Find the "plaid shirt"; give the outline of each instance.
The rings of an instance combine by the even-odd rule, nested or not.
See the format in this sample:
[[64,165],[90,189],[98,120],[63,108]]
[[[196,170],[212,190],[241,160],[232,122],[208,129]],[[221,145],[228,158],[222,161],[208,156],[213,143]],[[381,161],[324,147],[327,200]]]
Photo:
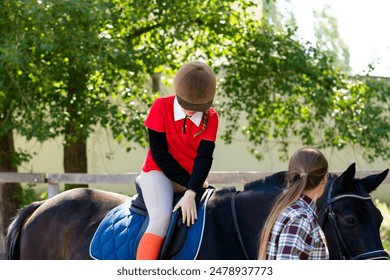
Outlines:
[[267,260],[297,259],[306,260],[306,259],[315,260],[329,259],[329,254],[324,234],[317,221],[316,220],[316,205],[308,196],[302,195],[296,201],[285,209],[283,211],[276,221],[272,229],[270,239],[268,243],[267,254]]

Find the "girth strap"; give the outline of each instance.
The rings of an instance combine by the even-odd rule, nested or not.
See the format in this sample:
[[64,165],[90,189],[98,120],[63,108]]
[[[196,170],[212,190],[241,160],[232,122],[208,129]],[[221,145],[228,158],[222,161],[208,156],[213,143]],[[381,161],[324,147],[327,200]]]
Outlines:
[[247,254],[242,237],[240,231],[237,218],[235,203],[235,198],[239,191],[238,191],[234,194],[232,195],[231,200],[231,204],[232,216],[235,229],[239,243],[241,247],[243,253],[246,259],[249,260],[248,254]]

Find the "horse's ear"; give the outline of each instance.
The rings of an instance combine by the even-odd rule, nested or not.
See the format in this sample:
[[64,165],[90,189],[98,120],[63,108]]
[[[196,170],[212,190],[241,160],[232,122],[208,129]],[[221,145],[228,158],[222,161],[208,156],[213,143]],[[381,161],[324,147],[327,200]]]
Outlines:
[[347,191],[352,187],[353,187],[353,183],[352,183],[354,179],[356,171],[356,163],[352,163],[347,169],[347,170],[342,173],[336,180],[338,181],[338,184],[335,184],[334,187],[334,193],[343,193]]
[[381,173],[367,176],[367,177],[360,179],[359,180],[360,183],[366,188],[369,193],[373,191],[383,182],[387,175],[389,171],[389,169],[387,169]]
[[355,176],[356,170],[356,163],[352,163],[347,169],[347,170],[342,173],[341,178],[342,183],[348,183],[352,182]]

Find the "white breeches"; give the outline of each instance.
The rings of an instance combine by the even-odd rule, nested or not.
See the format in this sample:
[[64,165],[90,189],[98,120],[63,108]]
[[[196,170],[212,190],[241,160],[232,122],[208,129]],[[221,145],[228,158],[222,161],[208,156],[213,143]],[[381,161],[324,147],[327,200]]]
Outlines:
[[172,213],[173,195],[174,195],[172,183],[161,171],[157,171],[143,172],[142,170],[140,177],[140,186],[149,217],[149,223],[145,232],[152,233],[165,238],[169,225],[170,219]]

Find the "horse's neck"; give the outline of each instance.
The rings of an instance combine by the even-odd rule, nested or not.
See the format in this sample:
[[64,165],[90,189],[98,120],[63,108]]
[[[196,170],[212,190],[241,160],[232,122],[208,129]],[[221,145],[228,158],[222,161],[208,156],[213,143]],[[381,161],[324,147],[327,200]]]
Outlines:
[[244,244],[250,258],[256,258],[258,251],[258,243],[261,231],[265,221],[267,219],[273,203],[280,192],[280,190],[274,189],[275,190],[261,191],[245,191],[236,195],[236,210],[239,227]]

